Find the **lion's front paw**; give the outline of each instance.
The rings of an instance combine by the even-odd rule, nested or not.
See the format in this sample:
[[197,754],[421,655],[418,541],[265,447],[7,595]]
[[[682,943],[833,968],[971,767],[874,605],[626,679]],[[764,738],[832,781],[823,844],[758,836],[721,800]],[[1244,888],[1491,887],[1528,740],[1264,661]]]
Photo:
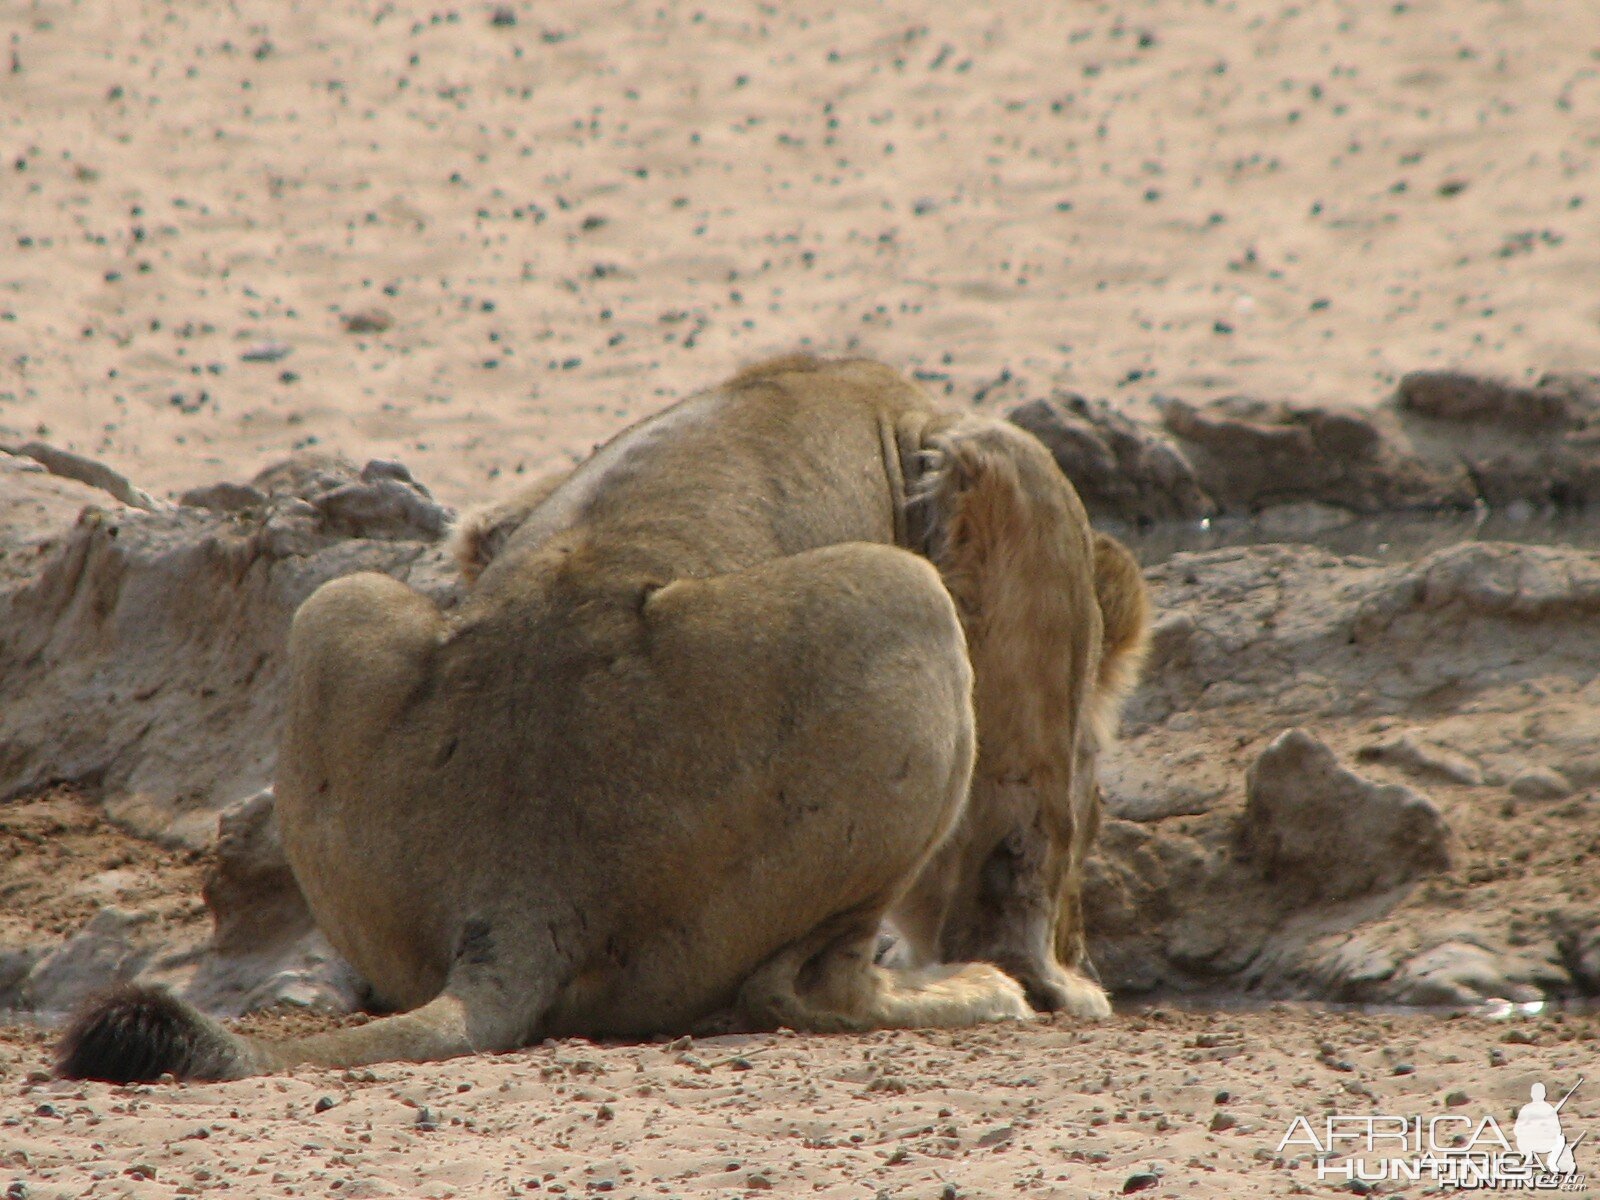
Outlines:
[[1045,1012],[1062,1013],[1081,1019],[1098,1019],[1110,1016],[1112,1011],[1109,1000],[1103,988],[1076,971],[1056,966],[1046,972],[1026,978],[1025,983],[1027,997],[1035,1009]]
[[975,1021],[1030,1020],[1036,1015],[1022,986],[1014,979],[999,968],[987,963],[971,963],[964,966],[952,982],[959,982],[961,989],[970,996],[970,1013]]

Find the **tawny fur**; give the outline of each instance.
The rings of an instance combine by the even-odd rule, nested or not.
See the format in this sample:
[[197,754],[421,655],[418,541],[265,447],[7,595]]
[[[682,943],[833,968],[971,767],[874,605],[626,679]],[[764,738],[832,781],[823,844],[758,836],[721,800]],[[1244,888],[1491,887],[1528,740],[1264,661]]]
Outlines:
[[[473,590],[451,614],[389,577],[357,574],[323,586],[297,614],[290,640],[290,701],[276,790],[285,850],[321,929],[399,1015],[310,1038],[272,1043],[235,1036],[176,1002],[136,991],[112,997],[77,1021],[64,1072],[232,1077],[306,1062],[338,1066],[506,1049],[549,1035],[628,1036],[689,1029],[729,1011],[746,1026],[839,1030],[964,1024],[1026,1016],[1031,1006],[1092,1016],[1109,1010],[1103,992],[1085,975],[1079,898],[1082,860],[1099,818],[1093,766],[1144,649],[1149,607],[1137,568],[1123,548],[1091,531],[1076,494],[1032,436],[998,420],[940,412],[916,386],[878,363],[793,356],[758,365],[625,431],[569,475],[544,481],[463,519],[453,546]],[[916,959],[906,970],[873,963],[879,926],[901,927]]]

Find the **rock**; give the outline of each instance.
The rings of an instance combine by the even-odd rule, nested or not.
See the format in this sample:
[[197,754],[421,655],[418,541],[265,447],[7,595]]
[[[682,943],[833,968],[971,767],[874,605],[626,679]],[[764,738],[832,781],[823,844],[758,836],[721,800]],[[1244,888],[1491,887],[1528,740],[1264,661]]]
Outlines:
[[1572,783],[1559,771],[1549,767],[1535,766],[1520,771],[1511,779],[1508,786],[1512,794],[1520,799],[1531,800],[1561,800],[1573,793]]
[[1498,380],[1448,371],[1411,373],[1403,378],[1389,406],[1424,459],[1440,467],[1453,463],[1464,465],[1481,500],[1494,508],[1577,506],[1600,500],[1600,382],[1588,375],[1547,375],[1531,388]]
[[273,792],[268,788],[222,812],[213,866],[202,891],[215,921],[209,954],[185,990],[185,997],[206,1011],[230,1016],[283,1002],[330,1012],[349,1012],[361,1006],[366,988],[351,966],[334,951],[317,928],[285,857],[275,821]]
[[1215,512],[1215,504],[1202,491],[1188,462],[1176,448],[1102,403],[1065,392],[1050,399],[1032,400],[1011,410],[1008,419],[1033,434],[1051,451],[1059,466],[1075,486],[1091,516],[1135,523],[1194,519]]
[[1484,782],[1483,771],[1467,757],[1447,748],[1427,741],[1411,733],[1404,733],[1362,746],[1357,752],[1357,760],[1384,762],[1417,774],[1436,776],[1448,781],[1469,786],[1479,786]]
[[[1586,679],[1600,647],[1594,616],[1600,612],[1600,555],[1563,549],[1469,542],[1439,550],[1415,562],[1386,566],[1367,560],[1344,559],[1310,547],[1258,546],[1177,555],[1146,573],[1155,593],[1156,620],[1144,683],[1128,705],[1123,727],[1131,733],[1178,713],[1267,705],[1285,723],[1340,716],[1397,714],[1428,697],[1446,693],[1464,697],[1557,674]],[[1575,718],[1558,766],[1600,780],[1600,760],[1581,726]]]
[[1504,958],[1481,946],[1461,941],[1447,941],[1422,952],[1402,965],[1393,982],[1391,994],[1400,1004],[1470,1006],[1490,997],[1521,1001],[1539,999],[1542,993],[1537,987],[1509,979],[1503,965]]
[[214,918],[213,946],[219,954],[235,954],[255,949],[277,938],[298,936],[314,924],[285,856],[275,820],[275,794],[270,787],[221,811],[213,865],[203,887],[203,896]]
[[433,541],[442,537],[453,516],[450,510],[438,504],[402,463],[374,459],[358,471],[350,461],[338,455],[302,454],[264,470],[253,480],[252,487],[278,501],[275,514],[281,532],[297,524],[315,533],[351,537]]
[[287,357],[292,351],[292,347],[283,343],[269,343],[257,344],[241,352],[240,357],[242,361],[261,363],[276,363]]
[[1435,468],[1410,451],[1401,432],[1380,415],[1236,398],[1217,401],[1203,408],[1169,397],[1161,402],[1163,423],[1193,465],[1200,484],[1226,511],[1247,513],[1282,504],[1320,503],[1362,514],[1423,507],[1470,506],[1476,496],[1470,480],[1461,468]]
[[1451,862],[1449,830],[1439,810],[1425,796],[1401,785],[1376,785],[1341,766],[1331,750],[1303,729],[1291,729],[1274,740],[1253,763],[1247,775],[1246,836],[1269,879],[1280,880],[1306,896],[1338,901],[1400,885],[1423,875],[1448,869]]
[[1252,919],[1240,920],[1211,906],[1194,906],[1181,912],[1166,925],[1165,956],[1172,965],[1195,977],[1215,978],[1232,976],[1245,969],[1260,953],[1266,938],[1266,931],[1261,921]]
[[340,454],[311,450],[301,450],[288,458],[263,468],[251,481],[251,487],[272,497],[292,497],[308,500],[359,478],[359,470],[352,461]]
[[1440,420],[1471,424],[1493,423],[1517,431],[1528,428],[1569,429],[1582,424],[1585,416],[1576,409],[1572,392],[1553,386],[1524,387],[1456,371],[1429,371],[1411,372],[1402,377],[1396,391],[1396,406],[1402,411]]
[[[1349,521],[1353,515],[1416,510],[1468,510],[1481,503],[1505,512],[1600,502],[1600,375],[1547,375],[1530,387],[1448,370],[1408,374],[1382,408],[1361,411],[1230,396],[1198,404],[1174,397],[1157,397],[1168,443],[1105,405],[1069,393],[1026,402],[1009,416],[1048,445],[1095,517],[1140,523],[1224,513],[1264,515],[1262,532],[1303,536]],[[1265,516],[1280,508],[1296,509],[1292,515]]]
[[308,499],[332,530],[349,536],[431,540],[441,538],[450,522],[452,512],[433,501],[429,493],[398,463],[375,460],[362,469],[359,481],[342,484]]
[[102,907],[75,936],[33,966],[20,990],[24,1003],[30,1009],[52,1013],[68,1012],[94,993],[111,985],[131,981],[151,957],[135,932],[149,921],[149,915],[113,906]]
[[[1254,935],[1210,901],[1222,894],[1217,885],[1228,874],[1228,860],[1187,835],[1116,819],[1106,820],[1085,868],[1084,900],[1090,955],[1106,985],[1119,992],[1145,992],[1189,978],[1192,969],[1203,977],[1217,974],[1206,965],[1217,960],[1235,962],[1253,955]],[[1192,965],[1177,968],[1170,955],[1175,940]]]
[[[1529,748],[1536,747],[1543,765],[1552,768],[1569,784],[1569,790],[1600,787],[1600,694],[1581,694],[1569,700],[1546,699],[1521,727]],[[1513,777],[1527,764],[1517,761],[1507,773]]]
[[180,496],[179,502],[182,506],[208,509],[217,512],[237,512],[265,507],[268,500],[267,494],[254,487],[228,482],[219,482],[188,490]]
[[1227,789],[1224,781],[1211,779],[1199,763],[1174,762],[1168,757],[1150,761],[1140,757],[1114,754],[1102,763],[1098,773],[1107,814],[1120,820],[1153,821],[1171,817],[1204,813]]
[[[1249,797],[1231,783],[1198,814],[1146,824],[1109,819],[1087,864],[1084,903],[1089,949],[1106,982],[1119,991],[1249,989],[1253,994],[1392,1003],[1403,997],[1459,1002],[1481,986],[1504,995],[1567,995],[1597,988],[1600,952],[1584,935],[1596,924],[1589,911],[1555,923],[1549,911],[1550,887],[1568,887],[1589,854],[1596,806],[1586,800],[1512,811],[1463,789],[1503,783],[1529,767],[1530,752],[1581,791],[1600,787],[1600,621],[1600,555],[1570,549],[1467,542],[1395,566],[1280,545],[1178,555],[1148,571],[1158,615],[1148,670],[1129,707],[1123,742],[1102,756],[1108,816],[1158,816],[1183,788],[1214,785],[1219,770],[1246,772],[1251,759],[1229,749],[1294,723],[1351,737],[1362,759],[1454,785],[1437,797],[1473,852],[1471,871],[1432,877],[1414,888],[1389,885],[1383,855],[1414,877],[1438,870],[1456,843],[1437,809],[1423,805],[1424,836],[1373,837],[1364,803],[1327,804],[1324,839],[1338,847],[1345,826],[1369,829],[1355,848],[1367,861],[1272,866],[1252,827]],[[1446,963],[1418,957],[1450,941],[1479,947]],[[1333,773],[1370,798],[1380,785],[1336,766]],[[1333,886],[1319,895],[1314,871],[1328,874]],[[1492,972],[1474,983],[1474,964]]]
[[1370,935],[1357,933],[1351,935],[1317,963],[1315,971],[1324,981],[1329,993],[1339,1000],[1356,1002],[1385,995],[1384,987],[1394,977],[1399,965],[1399,951]]
[[[119,816],[135,833],[197,845],[209,843],[218,807],[269,784],[283,700],[283,648],[289,621],[297,605],[323,581],[359,570],[378,570],[405,579],[446,604],[458,594],[458,575],[439,546],[422,541],[343,537],[309,505],[293,518],[284,509],[305,502],[279,495],[265,509],[227,515],[183,506],[156,512],[88,509],[29,558],[29,572],[12,582],[0,576],[0,798],[26,794],[52,782],[77,782],[103,788]],[[12,492],[32,476],[7,476]],[[375,471],[372,478],[404,488],[404,483]]]
[[0,950],[0,1009],[19,1006],[21,987],[44,953],[36,947],[21,948]]

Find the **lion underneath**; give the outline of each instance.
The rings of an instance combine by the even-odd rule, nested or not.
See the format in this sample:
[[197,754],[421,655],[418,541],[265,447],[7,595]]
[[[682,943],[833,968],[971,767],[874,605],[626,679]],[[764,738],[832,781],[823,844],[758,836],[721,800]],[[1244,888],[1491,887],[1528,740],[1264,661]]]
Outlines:
[[[1001,420],[939,411],[918,387],[879,363],[791,356],[753,367],[624,431],[568,476],[466,519],[455,546],[472,590],[451,613],[386,575],[357,574],[324,584],[296,613],[289,640],[289,705],[275,788],[284,848],[320,929],[398,1015],[293,1041],[241,1037],[163,992],[129,987],[95,1001],[68,1029],[57,1066],[63,1075],[104,1079],[233,1078],[301,1063],[336,1066],[508,1050],[551,1035],[632,1036],[688,1030],[719,1016],[746,1027],[819,1031],[974,1024],[1052,1010],[1097,1017],[1110,1007],[1086,968],[1079,900],[1083,859],[1099,819],[1094,764],[1144,652],[1149,620],[1145,587],[1127,550],[1091,529],[1076,493],[1037,440]],[[903,967],[875,962],[878,931],[887,920],[902,936]]]

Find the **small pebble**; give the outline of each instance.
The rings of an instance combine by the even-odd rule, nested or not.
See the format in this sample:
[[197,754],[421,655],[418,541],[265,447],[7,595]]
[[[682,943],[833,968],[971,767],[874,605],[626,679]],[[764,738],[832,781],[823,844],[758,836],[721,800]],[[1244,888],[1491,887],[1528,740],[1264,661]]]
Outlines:
[[247,362],[276,363],[292,353],[292,347],[282,343],[264,343],[247,349],[240,354],[241,360]]
[[381,333],[393,327],[393,317],[385,310],[373,308],[342,314],[341,319],[345,331],[349,333]]

